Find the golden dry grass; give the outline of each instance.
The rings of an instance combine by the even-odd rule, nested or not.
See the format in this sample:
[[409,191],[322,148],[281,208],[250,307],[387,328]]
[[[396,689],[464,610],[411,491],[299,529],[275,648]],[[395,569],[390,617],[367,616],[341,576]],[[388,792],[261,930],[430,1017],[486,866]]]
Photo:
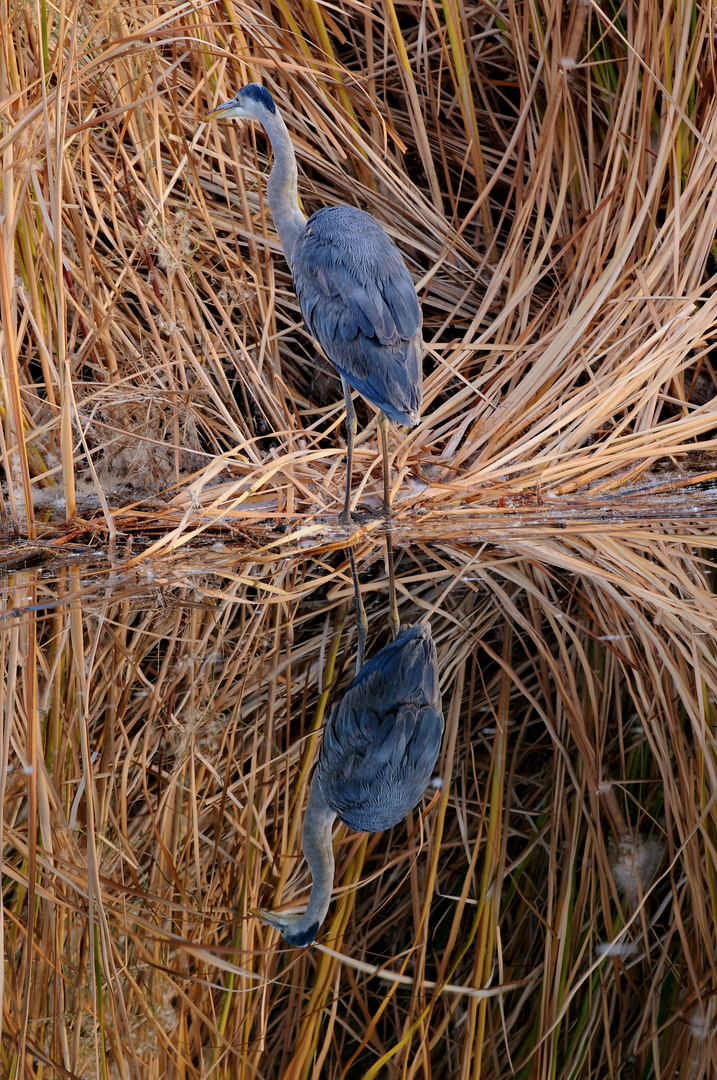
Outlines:
[[[355,645],[352,588],[346,553],[319,544],[305,553],[207,548],[120,574],[72,566],[60,550],[56,571],[16,570],[3,593],[4,715],[10,717],[2,759],[5,958],[3,1068],[7,1075],[184,1077],[535,1076],[714,1075],[716,765],[714,730],[717,616],[710,533],[637,525],[630,530],[540,532],[498,545],[414,539],[399,550],[398,589],[401,618],[408,622],[441,601],[432,621],[441,667],[446,733],[438,768],[444,787],[391,833],[371,836],[339,832],[335,896],[317,946],[293,951],[251,913],[257,906],[302,904],[308,884],[297,838],[317,729],[327,706],[352,676]],[[372,649],[386,639],[388,610],[382,543],[358,546]]]
[[[571,16],[552,0],[523,11],[508,4],[393,5],[379,7],[270,4],[23,7],[6,11],[2,76],[3,287],[5,444],[0,450],[10,482],[7,511],[24,524],[31,489],[38,522],[75,511],[113,529],[136,504],[169,527],[193,520],[238,522],[335,514],[343,481],[342,410],[338,380],[317,369],[265,203],[265,138],[249,126],[206,124],[205,111],[249,78],[262,78],[277,96],[296,143],[305,208],[348,200],[373,211],[402,245],[419,284],[428,344],[423,422],[397,445],[394,487],[402,510],[439,513],[535,491],[565,497],[588,486],[603,492],[640,478],[658,458],[688,459],[696,446],[714,447],[714,245],[717,165],[711,6],[633,4],[617,11],[575,0]],[[360,494],[371,502],[381,484],[373,422],[356,457]]]
[[[6,563],[2,587],[2,1032],[0,1071],[11,1077],[500,1077],[715,1076],[717,812],[714,514],[717,137],[712,3],[484,2],[325,4],[289,0],[141,6],[0,4],[0,286],[4,527],[39,540],[46,571]],[[406,622],[433,606],[447,726],[440,764],[443,788],[389,835],[338,835],[336,893],[318,946],[290,951],[251,914],[256,906],[301,904],[308,884],[299,853],[300,814],[323,713],[351,677],[356,642],[346,542],[356,545],[374,650],[385,640],[387,606],[380,524],[370,520],[348,537],[335,523],[344,490],[343,412],[338,381],[315,362],[265,202],[266,144],[260,131],[204,122],[205,111],[253,77],[273,90],[296,142],[305,209],[345,201],[370,209],[399,241],[420,288],[428,346],[422,424],[395,445],[399,607]],[[360,502],[370,506],[382,491],[374,421],[366,408],[353,481]],[[91,543],[100,567],[70,553],[73,539]]]

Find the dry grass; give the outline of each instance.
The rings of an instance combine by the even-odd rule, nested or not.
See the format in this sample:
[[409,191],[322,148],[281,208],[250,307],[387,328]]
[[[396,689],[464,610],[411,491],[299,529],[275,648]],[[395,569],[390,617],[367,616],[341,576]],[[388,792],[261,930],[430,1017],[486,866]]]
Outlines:
[[[0,286],[4,527],[43,541],[33,558],[53,560],[44,572],[6,564],[2,594],[2,1014],[1,1071],[10,1077],[500,1077],[579,1078],[716,1075],[717,805],[714,518],[717,376],[713,368],[717,144],[713,5],[571,1],[363,5],[229,0],[220,6],[0,3]],[[301,904],[308,883],[298,853],[300,813],[323,713],[350,678],[356,643],[345,532],[334,524],[343,495],[343,412],[338,381],[315,362],[265,203],[266,144],[260,131],[204,123],[205,111],[252,77],[271,86],[296,141],[305,209],[344,200],[373,211],[403,247],[419,286],[428,343],[423,422],[394,447],[400,613],[409,622],[453,587],[433,617],[447,721],[439,793],[388,835],[338,837],[336,894],[318,947],[288,950],[251,913],[256,906]],[[387,603],[379,523],[370,521],[354,532],[374,649],[385,639]],[[382,495],[374,422],[358,443],[354,487],[365,506]],[[71,539],[105,549],[105,568],[73,561]]]
[[[3,1069],[8,1076],[274,1077],[435,1076],[579,1076],[714,1075],[717,766],[714,732],[716,694],[714,568],[697,535],[636,525],[627,537],[618,532],[542,534],[498,546],[415,540],[400,550],[398,589],[402,621],[412,621],[452,587],[433,620],[447,723],[439,770],[444,788],[388,835],[338,834],[336,894],[317,947],[292,951],[251,914],[261,904],[301,905],[308,885],[297,841],[315,737],[327,705],[352,676],[355,634],[350,573],[345,553],[319,544],[305,554],[204,549],[119,577],[61,565],[53,574],[17,570],[4,591],[5,714],[3,859],[5,958]],[[387,634],[386,578],[381,543],[358,547],[373,649]]]
[[[268,213],[264,192],[266,140],[250,126],[206,124],[204,112],[249,78],[262,78],[276,94],[296,141],[305,209],[347,200],[372,210],[402,245],[418,280],[428,344],[423,420],[396,449],[395,489],[402,509],[441,513],[538,490],[561,496],[637,481],[659,457],[682,461],[715,444],[714,263],[710,258],[717,221],[717,107],[714,82],[711,4],[659,8],[646,0],[615,10],[574,0],[571,15],[553,0],[523,10],[510,4],[393,5],[379,7],[277,4],[20,7],[6,12],[2,81],[3,285],[5,444],[0,450],[9,481],[7,511],[31,532],[39,522],[79,512],[112,531],[138,503],[168,528],[194,520],[240,522],[336,514],[343,478],[341,394],[336,377],[317,368]],[[375,502],[381,480],[373,423],[356,457],[363,499]]]

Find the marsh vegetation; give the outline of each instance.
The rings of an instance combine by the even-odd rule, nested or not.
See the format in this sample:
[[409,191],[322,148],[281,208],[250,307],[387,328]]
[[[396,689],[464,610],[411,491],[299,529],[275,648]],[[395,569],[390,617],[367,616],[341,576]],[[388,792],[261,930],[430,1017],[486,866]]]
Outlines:
[[[10,1077],[333,1077],[707,1077],[717,1074],[717,824],[715,543],[717,120],[712,3],[465,2],[356,4],[230,0],[220,5],[0,4],[2,420],[2,753],[2,1073]],[[400,245],[418,287],[427,344],[422,422],[391,442],[399,618],[409,624],[431,609],[446,726],[434,787],[400,826],[375,836],[337,830],[334,898],[316,946],[292,950],[253,914],[259,908],[302,909],[309,885],[298,837],[323,716],[354,675],[356,623],[347,547],[355,552],[369,621],[369,656],[390,638],[383,524],[372,516],[341,528],[345,454],[341,384],[306,335],[264,198],[268,148],[260,130],[206,123],[205,112],[250,79],[264,82],[280,102],[297,149],[304,210],[342,201],[371,211]],[[379,507],[383,492],[375,416],[361,401],[353,490],[364,511]]]

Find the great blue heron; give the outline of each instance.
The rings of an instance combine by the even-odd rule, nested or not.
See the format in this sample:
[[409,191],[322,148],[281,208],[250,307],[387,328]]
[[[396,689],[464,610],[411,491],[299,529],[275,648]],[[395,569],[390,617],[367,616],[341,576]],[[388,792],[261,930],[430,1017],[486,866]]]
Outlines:
[[436,652],[427,620],[406,629],[361,667],[350,686],[330,712],[326,721],[318,764],[313,775],[303,824],[302,846],[313,880],[308,906],[302,916],[283,916],[261,910],[261,919],[280,930],[288,944],[301,947],[313,942],[325,917],[330,901],[334,876],[332,829],[336,818],[356,831],[379,832],[395,826],[416,806],[430,779],[439,753],[443,724]]
[[321,208],[307,220],[298,205],[296,156],[288,129],[269,91],[257,83],[243,86],[234,98],[208,113],[209,118],[238,118],[262,123],[274,151],[274,164],[268,180],[267,191],[273,219],[293,280],[303,317],[309,331],[339,373],[346,401],[347,441],[347,473],[345,499],[341,520],[348,523],[356,416],[351,396],[352,387],[379,410],[379,424],[384,474],[384,514],[391,515],[387,417],[399,425],[412,426],[418,423],[422,398],[422,315],[413,284],[400,251],[372,215],[352,206],[342,205]]

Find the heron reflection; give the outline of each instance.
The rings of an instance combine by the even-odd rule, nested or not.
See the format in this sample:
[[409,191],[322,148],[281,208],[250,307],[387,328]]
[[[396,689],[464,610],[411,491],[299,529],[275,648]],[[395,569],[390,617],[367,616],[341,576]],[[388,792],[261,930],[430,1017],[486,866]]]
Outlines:
[[[302,847],[313,881],[307,910],[299,916],[260,911],[262,920],[279,929],[289,945],[305,946],[314,941],[328,911],[334,879],[333,826],[337,818],[351,829],[364,832],[382,832],[398,824],[417,804],[430,781],[439,752],[444,725],[441,704],[436,651],[427,620],[402,630],[397,637],[361,666],[350,686],[328,714],[303,822]],[[359,612],[363,608],[357,593]]]

